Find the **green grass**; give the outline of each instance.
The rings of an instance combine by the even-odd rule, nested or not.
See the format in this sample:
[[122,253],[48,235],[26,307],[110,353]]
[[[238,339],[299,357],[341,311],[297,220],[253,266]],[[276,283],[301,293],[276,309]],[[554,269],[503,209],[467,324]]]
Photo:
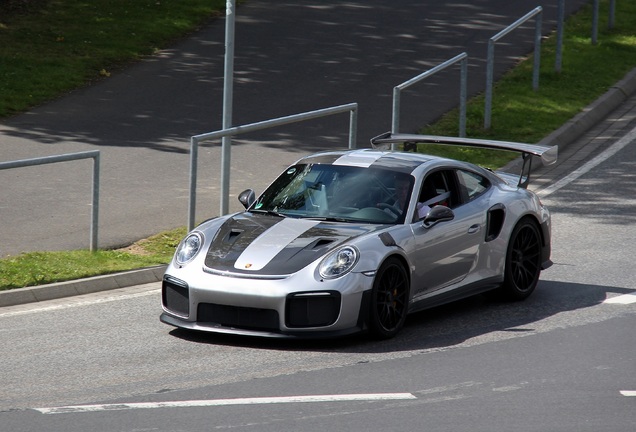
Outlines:
[[179,241],[186,233],[186,227],[162,233],[138,242],[128,248],[117,250],[100,250],[92,253],[86,250],[50,252],[38,252],[26,253],[0,260],[0,290],[45,284],[82,278],[165,264],[169,262]]
[[[532,90],[532,76],[533,58],[529,57],[511,70],[494,85],[491,124],[490,130],[484,130],[484,96],[480,95],[470,100],[467,105],[466,135],[470,137],[536,143],[570,119],[605,92],[636,66],[636,2],[616,2],[617,8],[615,25],[612,30],[607,30],[608,1],[602,1],[601,5],[598,40],[596,45],[591,44],[592,7],[588,6],[567,21],[564,32],[563,55],[561,73],[555,71],[556,37],[551,37],[542,41],[540,78],[538,92]],[[516,156],[505,151],[493,156],[493,152],[461,149],[451,149],[441,146],[419,145],[418,150],[457,158],[497,169]],[[454,110],[435,123],[422,129],[424,134],[457,136],[459,117],[458,110]]]
[[[0,3],[0,117],[16,113],[97,79],[105,79],[109,72],[158,49],[210,19],[225,3],[221,0],[209,6],[210,0],[152,1],[99,0],[81,1],[11,0],[38,5],[36,9],[7,14],[1,8],[7,3]],[[481,95],[470,100],[467,109],[467,137],[536,143],[574,116],[606,91],[636,65],[636,2],[617,1],[616,23],[612,31],[606,25],[608,1],[601,1],[601,19],[597,46],[591,44],[591,6],[568,20],[565,32],[562,70],[560,74],[554,71],[555,38],[549,38],[542,43],[540,88],[536,93],[532,89],[532,58],[522,62],[496,83],[493,96],[491,130],[483,130],[484,99]],[[126,250],[90,252],[86,251],[31,253],[0,260],[0,290],[62,281],[168,263],[185,229],[181,228],[141,241]],[[493,158],[493,152],[420,145],[419,150],[469,161],[494,168],[501,166],[511,159],[510,153],[501,152]],[[422,129],[421,133],[457,136],[459,114],[453,110],[434,124]]]

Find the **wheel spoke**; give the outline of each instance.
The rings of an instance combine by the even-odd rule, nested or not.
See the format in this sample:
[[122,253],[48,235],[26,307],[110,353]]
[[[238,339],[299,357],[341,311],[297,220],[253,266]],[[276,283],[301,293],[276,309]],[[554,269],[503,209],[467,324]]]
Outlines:
[[524,228],[519,234],[515,240],[513,245],[512,270],[513,281],[519,290],[525,290],[532,286],[535,278],[538,273],[539,261],[541,250],[541,246],[534,230],[530,228]]
[[379,320],[383,328],[388,331],[395,329],[399,324],[406,310],[405,304],[406,288],[406,282],[401,271],[394,267],[387,269],[383,276],[378,292],[377,304]]

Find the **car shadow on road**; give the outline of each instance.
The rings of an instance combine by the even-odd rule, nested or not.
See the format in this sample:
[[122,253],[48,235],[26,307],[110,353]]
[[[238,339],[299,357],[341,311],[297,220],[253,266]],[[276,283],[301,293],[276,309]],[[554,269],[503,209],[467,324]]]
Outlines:
[[[498,332],[532,334],[545,330],[546,324],[541,322],[560,313],[588,308],[601,304],[611,294],[626,294],[634,291],[623,288],[553,281],[541,281],[533,295],[523,302],[503,302],[491,300],[483,295],[474,296],[463,300],[409,315],[404,328],[395,338],[383,341],[377,341],[364,334],[360,334],[336,339],[279,339],[244,337],[173,329],[170,334],[178,338],[201,344],[237,346],[257,349],[295,351],[357,353],[381,353],[436,350],[456,347],[468,341],[484,336]],[[505,338],[505,335],[493,335],[492,340]]]

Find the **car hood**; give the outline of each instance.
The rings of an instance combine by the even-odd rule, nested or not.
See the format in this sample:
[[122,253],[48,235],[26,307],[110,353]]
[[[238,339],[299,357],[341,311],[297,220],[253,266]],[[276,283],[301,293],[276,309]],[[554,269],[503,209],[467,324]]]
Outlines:
[[246,212],[229,217],[220,227],[213,238],[205,259],[205,266],[212,271],[258,275],[282,275],[294,273],[349,240],[369,233],[385,229],[387,225],[374,225],[328,222],[306,219],[284,218]]

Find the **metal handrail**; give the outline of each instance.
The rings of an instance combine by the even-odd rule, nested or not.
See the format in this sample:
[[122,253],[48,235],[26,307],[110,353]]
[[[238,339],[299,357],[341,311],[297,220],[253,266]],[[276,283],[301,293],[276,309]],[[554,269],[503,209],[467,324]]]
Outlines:
[[487,64],[487,78],[485,100],[484,129],[490,129],[491,121],[493,83],[494,67],[494,47],[496,42],[521,25],[532,18],[537,16],[535,28],[535,40],[533,78],[533,88],[536,92],[539,86],[540,58],[542,11],[542,7],[540,5],[498,33],[494,36],[490,38],[488,45]]
[[99,216],[100,162],[100,151],[96,150],[92,151],[88,151],[43,157],[4,162],[0,162],[0,170],[17,168],[55,163],[71,161],[92,158],[93,162],[92,197],[91,219],[90,232],[90,251],[93,252],[97,250],[98,246],[98,220]]
[[[348,104],[287,116],[211,132],[197,135],[191,137],[190,172],[190,190],[188,224],[188,230],[193,230],[195,222],[196,192],[196,185],[198,158],[198,145],[200,142],[209,141],[225,137],[237,135],[292,123],[314,119],[345,112],[350,112],[349,149],[356,148],[358,103]],[[220,213],[223,215],[228,213],[229,192],[229,180],[223,177],[221,186],[222,190],[220,208]],[[222,165],[227,164],[226,155],[222,155]]]
[[459,137],[465,137],[466,129],[466,110],[467,88],[467,54],[464,52],[415,77],[408,80],[394,87],[393,94],[392,127],[392,133],[399,133],[400,102],[401,91],[429,77],[434,74],[451,66],[458,62],[461,62],[460,91],[460,112]]

